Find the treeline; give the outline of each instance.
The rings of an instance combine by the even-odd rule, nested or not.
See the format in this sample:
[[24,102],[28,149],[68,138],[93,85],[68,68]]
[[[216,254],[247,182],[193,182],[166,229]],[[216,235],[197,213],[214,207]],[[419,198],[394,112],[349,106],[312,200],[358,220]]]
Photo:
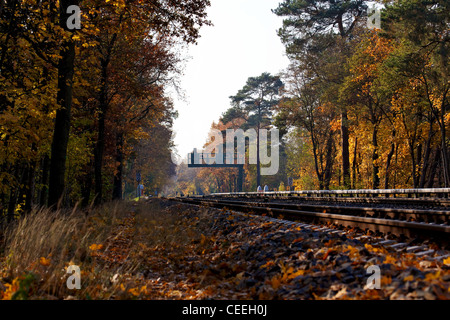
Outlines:
[[[448,138],[448,91],[449,13],[450,5],[448,1],[432,1],[404,0],[387,2],[381,12],[381,29],[367,29],[367,1],[284,1],[274,12],[278,15],[286,18],[279,33],[291,60],[291,66],[285,75],[286,83],[285,99],[279,105],[278,122],[296,131],[289,137],[298,142],[290,150],[290,169],[296,173],[299,188],[317,187],[321,189],[336,188],[364,188],[449,187]],[[315,172],[315,179],[310,179],[311,172]],[[302,159],[297,165],[296,158]]]
[[[283,18],[283,25],[277,33],[285,46],[291,64],[279,77],[266,74],[250,78],[242,90],[230,98],[231,107],[222,116],[218,124],[227,128],[263,128],[278,127],[282,136],[279,174],[273,177],[262,177],[262,183],[250,165],[246,178],[246,190],[255,191],[257,185],[269,184],[272,189],[284,189],[290,176],[296,189],[330,189],[450,187],[450,179],[448,130],[450,117],[448,93],[450,88],[448,59],[450,39],[449,24],[450,3],[446,1],[425,1],[417,0],[379,1],[381,28],[369,28],[367,16],[369,1],[335,1],[287,0],[280,3],[273,13]],[[201,189],[208,190],[233,191],[234,171],[224,170],[213,176],[205,170],[199,170],[198,177],[207,176]],[[281,79],[283,86],[275,86],[269,79]]]
[[[11,218],[19,211],[28,211],[34,205],[73,205],[80,200],[82,205],[123,197],[125,190],[130,193],[135,190],[135,172],[140,170],[143,181],[150,190],[161,188],[174,170],[170,155],[172,146],[172,122],[176,114],[167,91],[179,72],[182,59],[175,49],[184,43],[194,43],[199,36],[198,29],[208,23],[205,11],[209,4],[209,0],[166,1],[152,0],[59,0],[0,1],[0,214]],[[77,19],[81,27],[76,27]]]

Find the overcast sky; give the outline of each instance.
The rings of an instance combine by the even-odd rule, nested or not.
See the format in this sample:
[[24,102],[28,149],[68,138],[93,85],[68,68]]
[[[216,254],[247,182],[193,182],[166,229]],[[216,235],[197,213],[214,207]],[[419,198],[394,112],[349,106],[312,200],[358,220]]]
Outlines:
[[230,106],[229,96],[234,95],[243,87],[249,77],[258,76],[265,72],[277,74],[288,66],[288,62],[283,45],[277,35],[277,30],[282,26],[282,19],[271,12],[282,0],[211,0],[211,6],[208,10],[208,15],[214,26],[202,28],[198,45],[189,47],[188,54],[191,58],[186,62],[184,75],[181,79],[181,87],[186,95],[186,101],[181,101],[174,96],[175,108],[179,113],[179,117],[174,124],[176,151],[183,159],[195,148],[201,149],[206,140],[213,120],[217,122],[220,117]]

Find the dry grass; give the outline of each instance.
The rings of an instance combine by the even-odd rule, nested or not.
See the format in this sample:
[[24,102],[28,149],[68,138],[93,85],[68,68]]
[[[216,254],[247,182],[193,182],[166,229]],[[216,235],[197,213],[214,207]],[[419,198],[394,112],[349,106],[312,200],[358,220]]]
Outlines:
[[[84,211],[79,209],[51,211],[47,209],[37,209],[10,225],[3,231],[4,239],[0,246],[0,299],[133,299],[151,295],[156,292],[143,292],[140,288],[147,284],[149,271],[167,273],[168,260],[176,267],[177,263],[195,250],[201,252],[206,244],[204,240],[211,227],[207,212],[181,212],[184,210],[169,210],[164,202],[158,201],[136,203],[122,202],[110,203]],[[66,273],[67,267],[72,264],[81,267],[81,290],[71,290],[67,288],[66,281],[71,274]]]
[[[97,274],[97,265],[91,255],[89,247],[93,244],[99,244],[104,243],[129,209],[126,204],[115,202],[92,209],[88,212],[77,209],[52,211],[46,208],[36,209],[8,226],[3,232],[3,243],[0,251],[3,258],[0,276],[6,282],[12,283],[16,280],[16,284],[23,287],[14,298],[41,298],[64,297],[74,293],[67,290],[66,279],[71,274],[66,274],[65,270],[70,263]],[[77,291],[78,295],[89,295],[88,287],[102,285],[110,280],[99,277],[88,277],[85,282],[85,290]],[[36,297],[27,297],[31,291]]]

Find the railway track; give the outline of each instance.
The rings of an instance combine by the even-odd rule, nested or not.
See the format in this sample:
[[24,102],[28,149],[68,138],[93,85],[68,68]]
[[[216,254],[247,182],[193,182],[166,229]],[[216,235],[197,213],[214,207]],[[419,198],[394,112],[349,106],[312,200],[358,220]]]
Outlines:
[[[414,240],[437,242],[447,247],[450,239],[450,212],[446,207],[447,199],[413,199],[409,200],[421,200],[421,206],[432,207],[434,209],[420,209],[412,208],[419,203],[412,201],[408,204],[411,208],[395,207],[376,207],[386,203],[392,205],[392,202],[384,202],[378,197],[377,206],[367,206],[351,201],[347,202],[325,201],[323,196],[317,203],[312,202],[292,201],[292,198],[285,199],[265,194],[224,194],[201,197],[173,198],[172,200],[198,205],[219,208],[226,208],[234,211],[264,215],[268,218],[288,224],[295,224],[303,228],[311,228],[317,231],[335,233],[346,233],[339,227],[350,227],[364,231],[371,230],[375,234],[394,235],[396,240],[391,240],[363,235],[357,237],[375,245],[382,245],[394,250],[414,253],[418,256],[429,256],[436,255],[435,249]],[[434,259],[441,259],[447,257],[437,255]],[[436,206],[437,202],[445,204]],[[354,200],[352,197],[347,200]]]
[[[430,198],[413,198],[403,197],[397,198],[375,197],[341,197],[319,196],[309,196],[273,195],[260,194],[258,195],[246,195],[242,196],[238,195],[231,195],[227,198],[232,199],[245,200],[268,201],[276,199],[294,203],[322,203],[343,205],[370,205],[368,206],[381,205],[386,206],[386,205],[402,207],[427,208],[438,208],[445,209],[450,207],[450,199]],[[222,198],[219,196],[213,196],[210,198]]]
[[398,189],[376,190],[315,190],[297,191],[259,192],[223,193],[218,193],[208,196],[211,198],[225,198],[232,199],[266,201],[274,199],[278,199],[289,202],[302,203],[353,204],[357,205],[366,204],[371,206],[378,205],[387,206],[385,205],[396,206],[413,207],[414,209],[421,208],[440,208],[445,209],[450,206],[450,188],[443,188],[439,189]]
[[363,230],[368,229],[376,232],[389,233],[399,236],[403,236],[411,238],[419,236],[436,239],[450,239],[450,227],[448,223],[450,216],[450,211],[440,210],[423,210],[392,208],[346,207],[331,205],[322,205],[300,204],[277,202],[262,202],[239,200],[218,199],[210,198],[178,198],[178,201],[201,205],[210,206],[218,208],[227,208],[233,210],[258,214],[264,214],[275,218],[281,216],[286,219],[315,223],[322,223],[353,227],[357,227]]

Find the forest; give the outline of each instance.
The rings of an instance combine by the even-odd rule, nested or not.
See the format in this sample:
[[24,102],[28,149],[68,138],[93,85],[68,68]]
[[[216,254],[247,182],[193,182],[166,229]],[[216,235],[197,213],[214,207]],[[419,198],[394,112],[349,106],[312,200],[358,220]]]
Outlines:
[[[136,196],[136,175],[140,173],[147,195],[201,194],[237,191],[237,170],[226,168],[187,169],[186,164],[175,165],[170,156],[174,151],[173,122],[177,115],[169,88],[175,88],[185,59],[182,48],[197,43],[201,27],[213,25],[207,16],[208,0],[163,1],[159,0],[32,0],[12,1],[2,0],[0,4],[0,214],[10,220],[35,206],[83,206]],[[274,6],[272,13],[284,19],[278,35],[290,60],[289,67],[275,75],[266,72],[250,76],[239,92],[230,92],[230,104],[211,126],[214,130],[239,129],[278,129],[280,133],[279,171],[275,176],[260,176],[260,164],[245,164],[244,191],[256,191],[257,185],[267,185],[273,190],[448,187],[450,183],[448,134],[449,128],[449,2],[412,0],[378,1],[380,28],[368,27],[368,13],[373,1],[335,1],[285,0]],[[71,28],[69,22],[78,18],[73,7],[79,8],[80,28]]]
[[[280,169],[276,175],[262,177],[258,174],[259,164],[245,166],[245,191],[256,191],[258,186],[268,185],[271,190],[378,189],[449,187],[449,169],[449,70],[448,59],[450,39],[449,26],[450,3],[446,1],[420,1],[414,0],[378,1],[379,27],[371,27],[369,23],[377,17],[371,15],[373,2],[363,1],[286,1],[279,3],[272,13],[283,18],[283,24],[278,33],[290,61],[289,67],[275,76],[266,72],[259,75],[252,75],[237,93],[230,92],[230,106],[210,128],[217,130],[253,128],[257,131],[277,127],[280,131]],[[184,194],[202,194],[237,191],[237,169],[213,168],[191,169],[184,165],[178,168],[178,184],[176,190]]]
[[175,170],[171,157],[173,120],[177,116],[167,89],[176,86],[183,59],[178,49],[196,42],[201,26],[210,24],[206,17],[207,0],[167,1],[113,0],[28,0],[0,1],[0,213],[9,220],[22,212],[29,212],[32,206],[66,206],[97,204],[135,194],[135,171],[140,170],[145,184],[154,191],[163,187]]

